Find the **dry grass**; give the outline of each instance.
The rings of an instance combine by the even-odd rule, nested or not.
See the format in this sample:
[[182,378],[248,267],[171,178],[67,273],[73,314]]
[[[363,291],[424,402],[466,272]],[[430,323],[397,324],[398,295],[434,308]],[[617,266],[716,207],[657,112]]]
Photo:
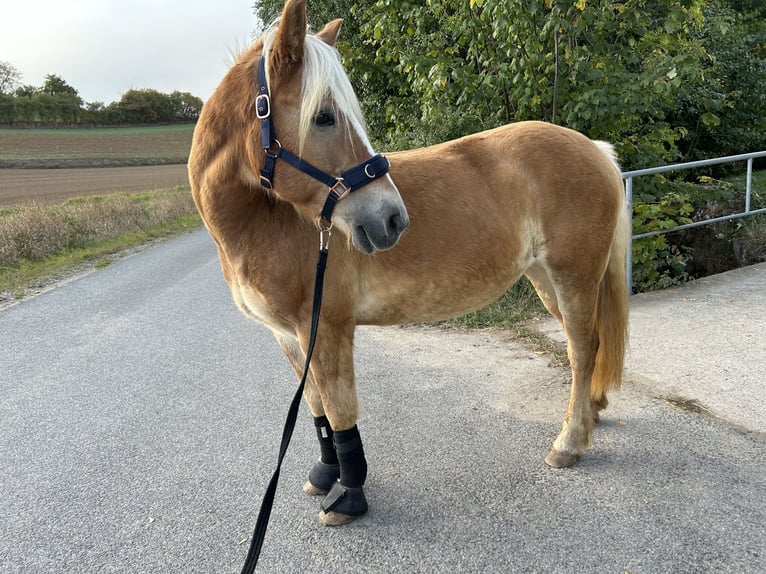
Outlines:
[[[200,222],[189,190],[187,186],[141,193],[98,195],[84,195],[55,205],[29,204],[0,208],[0,305],[34,292],[85,267],[107,265],[111,255],[163,237],[172,236],[200,226]],[[0,167],[87,167],[149,165],[186,162],[194,125],[117,129],[33,130],[0,130]],[[70,170],[46,170],[49,179],[71,174]],[[18,194],[19,189],[8,190],[9,185],[21,185],[13,181],[3,190]],[[145,189],[156,189],[156,183],[147,182]]]
[[23,261],[37,261],[65,250],[82,248],[119,235],[134,233],[196,213],[189,189],[179,188],[172,190],[161,190],[139,194],[121,194],[72,199],[60,205],[15,207],[0,210],[0,271],[17,265]]

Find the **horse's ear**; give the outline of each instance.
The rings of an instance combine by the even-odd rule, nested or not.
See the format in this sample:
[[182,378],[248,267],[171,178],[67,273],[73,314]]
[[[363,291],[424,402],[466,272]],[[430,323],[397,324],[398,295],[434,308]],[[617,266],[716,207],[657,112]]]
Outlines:
[[280,73],[288,74],[302,62],[305,37],[307,30],[306,7],[306,0],[287,0],[282,14],[271,50],[272,68]]
[[335,46],[338,37],[340,32],[343,19],[335,19],[327,24],[321,31],[316,34],[317,37],[330,46]]

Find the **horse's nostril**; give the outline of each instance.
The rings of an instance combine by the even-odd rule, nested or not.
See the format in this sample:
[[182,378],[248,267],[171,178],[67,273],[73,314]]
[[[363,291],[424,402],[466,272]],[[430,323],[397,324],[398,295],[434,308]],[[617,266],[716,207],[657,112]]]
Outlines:
[[406,218],[402,217],[401,213],[397,212],[391,216],[390,221],[390,227],[395,233],[399,234],[405,230],[408,224]]

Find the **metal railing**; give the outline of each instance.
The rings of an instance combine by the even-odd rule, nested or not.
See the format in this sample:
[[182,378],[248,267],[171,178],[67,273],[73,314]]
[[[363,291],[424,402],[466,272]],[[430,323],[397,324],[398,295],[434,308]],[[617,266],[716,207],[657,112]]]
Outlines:
[[[684,163],[674,164],[659,167],[623,172],[622,177],[625,182],[625,190],[627,201],[627,208],[630,215],[631,227],[631,246],[628,250],[627,267],[627,283],[628,293],[632,295],[632,244],[634,240],[682,230],[718,222],[735,219],[766,212],[766,208],[751,210],[752,178],[753,159],[766,157],[766,150],[763,151]],[[633,194],[633,180],[637,177],[673,171],[684,170],[700,167],[737,161],[747,161],[746,191],[744,211],[727,215],[681,225],[668,229],[659,230],[636,234],[632,234]]]

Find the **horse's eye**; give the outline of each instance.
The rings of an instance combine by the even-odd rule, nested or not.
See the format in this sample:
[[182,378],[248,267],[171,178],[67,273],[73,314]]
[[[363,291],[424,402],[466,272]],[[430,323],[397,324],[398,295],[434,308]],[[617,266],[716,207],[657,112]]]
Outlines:
[[322,127],[334,126],[335,122],[335,118],[332,112],[323,111],[317,114],[314,121],[315,125]]

